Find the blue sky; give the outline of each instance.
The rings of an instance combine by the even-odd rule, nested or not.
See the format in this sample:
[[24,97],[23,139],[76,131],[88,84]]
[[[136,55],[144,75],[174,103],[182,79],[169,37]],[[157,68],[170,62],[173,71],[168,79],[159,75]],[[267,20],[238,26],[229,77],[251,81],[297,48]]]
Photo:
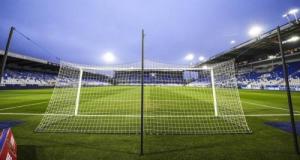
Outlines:
[[209,57],[233,46],[229,42],[234,39],[238,44],[249,39],[247,32],[252,25],[262,25],[266,31],[287,22],[288,21],[280,16],[291,8],[300,7],[300,0],[294,0],[183,0],[108,0],[12,0],[0,0],[0,48],[4,48],[10,26],[14,26],[20,31],[28,36],[37,43],[47,49],[49,52],[41,49],[24,39],[16,33],[12,42],[11,50],[17,52],[37,57],[51,59],[58,57],[64,60],[80,63],[101,65],[105,63],[101,58],[103,53],[108,52],[112,52],[116,57],[116,63],[125,63],[138,61],[140,58],[140,49],[141,29],[144,28],[146,33],[145,46],[145,53],[147,59],[168,63],[188,63],[183,60],[187,52],[193,52],[197,57],[202,56]]

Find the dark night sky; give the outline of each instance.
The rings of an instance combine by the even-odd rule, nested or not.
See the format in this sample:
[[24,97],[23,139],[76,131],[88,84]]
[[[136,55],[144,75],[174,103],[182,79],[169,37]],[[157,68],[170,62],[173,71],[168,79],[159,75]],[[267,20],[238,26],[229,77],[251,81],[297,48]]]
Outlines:
[[226,50],[232,47],[231,40],[235,40],[238,44],[250,38],[247,33],[250,27],[254,25],[260,25],[267,31],[279,25],[287,23],[286,19],[282,18],[282,15],[291,8],[300,7],[300,0],[195,0],[127,0],[125,1],[119,0],[17,0],[1,0],[0,5],[0,48],[4,48],[10,26],[14,26],[20,31],[28,36],[41,46],[49,51],[42,50],[23,38],[19,34],[15,34],[11,47],[11,51],[19,52],[24,54],[42,58],[46,58],[51,60],[55,57],[74,62],[88,64],[105,64],[101,58],[104,52],[112,52],[116,57],[115,63],[125,63],[138,61],[140,57],[140,33],[143,27],[146,33],[145,47],[146,58],[167,63],[187,63],[184,59],[185,55],[190,52],[194,53],[196,57],[203,56],[207,58],[222,51]]

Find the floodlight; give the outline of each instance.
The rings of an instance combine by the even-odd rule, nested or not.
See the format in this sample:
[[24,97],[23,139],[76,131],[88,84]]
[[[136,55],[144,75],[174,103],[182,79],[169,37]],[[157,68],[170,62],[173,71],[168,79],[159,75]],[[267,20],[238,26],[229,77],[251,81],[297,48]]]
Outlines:
[[104,62],[109,63],[113,63],[115,61],[115,57],[113,53],[111,52],[107,52],[103,54],[102,58]]
[[269,58],[267,59],[275,59],[277,57],[273,55],[271,55],[267,57]]
[[262,35],[263,28],[259,26],[254,26],[252,27],[251,27],[248,33],[251,37],[258,37],[261,33]]
[[194,54],[192,53],[188,53],[185,57],[184,59],[188,61],[192,61],[194,58]]
[[231,44],[235,44],[237,42],[235,40],[231,40],[230,43]]
[[294,36],[288,40],[291,42],[295,42],[299,41],[300,37],[298,36]]
[[298,23],[297,13],[299,12],[299,9],[296,8],[294,9],[289,10],[288,14],[293,15],[294,16],[297,23]]
[[283,44],[287,43],[291,43],[296,42],[300,40],[300,37],[298,36],[294,36],[282,42]]
[[205,57],[204,56],[200,56],[198,59],[200,60],[198,61],[204,61],[205,59]]
[[299,9],[295,9],[297,8],[289,10],[288,14],[293,14],[293,15],[299,12]]

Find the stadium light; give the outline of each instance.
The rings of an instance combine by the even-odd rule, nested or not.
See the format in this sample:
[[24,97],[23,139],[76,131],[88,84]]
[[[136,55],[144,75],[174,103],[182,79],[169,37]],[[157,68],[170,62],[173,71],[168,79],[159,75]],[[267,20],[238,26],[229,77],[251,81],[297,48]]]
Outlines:
[[298,36],[294,36],[282,42],[283,44],[296,42],[300,40],[300,37]]
[[202,69],[208,69],[208,67],[209,66],[206,65],[202,66]]
[[113,53],[111,52],[107,52],[105,53],[104,53],[102,57],[103,61],[107,63],[111,63],[115,62],[115,58],[116,59]]
[[263,28],[259,26],[255,26],[251,27],[248,33],[251,37],[257,37],[262,34]]
[[188,53],[185,57],[184,59],[187,61],[192,61],[194,58],[194,54],[192,53]]
[[291,22],[289,16],[289,14],[285,13],[287,14],[282,15],[282,17],[287,19],[289,23]]
[[202,62],[203,61],[205,60],[205,57],[203,56],[201,56],[197,59]]
[[292,15],[294,15],[298,13],[299,11],[299,9],[291,9],[291,11],[290,9],[288,13]]
[[235,44],[237,42],[235,40],[231,40],[230,43],[231,44]]
[[288,13],[287,13],[282,16],[288,18],[288,19],[290,23],[289,15],[293,15],[294,16],[297,23],[299,22],[298,19],[297,14],[299,11],[299,9],[297,8],[296,8],[289,10]]
[[269,58],[267,59],[275,59],[277,57],[273,55],[271,55],[267,57]]
[[299,11],[299,9],[294,9],[289,12],[289,13],[294,15],[295,18],[297,23],[299,22],[298,19],[297,14]]

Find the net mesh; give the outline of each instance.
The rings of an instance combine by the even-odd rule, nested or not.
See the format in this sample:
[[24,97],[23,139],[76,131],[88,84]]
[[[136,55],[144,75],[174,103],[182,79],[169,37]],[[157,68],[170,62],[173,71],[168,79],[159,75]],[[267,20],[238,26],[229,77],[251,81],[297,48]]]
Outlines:
[[[233,61],[224,62],[210,67],[194,68],[189,68],[147,61],[146,60],[144,74],[144,132],[147,134],[209,134],[232,133],[247,133],[251,132],[247,124],[242,108],[237,87],[237,83]],[[111,67],[100,67],[86,66],[64,62],[61,63],[58,79],[46,112],[41,122],[36,129],[37,132],[70,132],[93,133],[110,133],[137,134],[140,132],[141,110],[141,72],[140,63],[125,65],[118,65]]]

